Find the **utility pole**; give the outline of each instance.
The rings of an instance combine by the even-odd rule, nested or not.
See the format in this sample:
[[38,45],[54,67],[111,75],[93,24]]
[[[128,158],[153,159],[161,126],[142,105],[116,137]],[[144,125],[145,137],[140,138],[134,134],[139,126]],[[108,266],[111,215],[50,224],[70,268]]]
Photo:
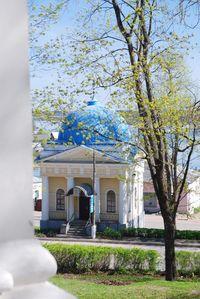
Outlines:
[[95,239],[96,237],[96,232],[95,215],[95,208],[96,192],[95,188],[96,184],[96,160],[95,151],[93,148],[93,193],[91,203],[92,206],[93,204],[93,207],[91,215],[91,220],[92,224],[91,229],[91,235],[92,239]]

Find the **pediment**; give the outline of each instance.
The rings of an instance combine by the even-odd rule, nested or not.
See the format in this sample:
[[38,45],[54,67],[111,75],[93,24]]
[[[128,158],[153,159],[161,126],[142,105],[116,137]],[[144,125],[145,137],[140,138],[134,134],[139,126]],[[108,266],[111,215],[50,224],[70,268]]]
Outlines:
[[[64,152],[57,154],[54,155],[43,160],[43,162],[53,162],[58,163],[58,162],[62,163],[66,162],[71,163],[79,163],[77,162],[84,163],[92,163],[93,161],[93,149],[91,149],[85,146],[78,146],[78,147],[64,151]],[[95,154],[96,162],[113,163],[118,162],[114,157],[110,157],[110,156],[103,152],[98,152],[100,151],[95,150]]]

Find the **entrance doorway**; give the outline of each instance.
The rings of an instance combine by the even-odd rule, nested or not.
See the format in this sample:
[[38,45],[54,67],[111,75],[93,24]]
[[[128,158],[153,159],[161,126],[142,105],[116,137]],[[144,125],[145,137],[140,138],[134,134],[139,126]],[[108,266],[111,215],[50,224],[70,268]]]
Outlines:
[[83,195],[80,195],[79,200],[79,219],[84,220],[88,220],[89,218],[89,211],[90,197],[87,197]]

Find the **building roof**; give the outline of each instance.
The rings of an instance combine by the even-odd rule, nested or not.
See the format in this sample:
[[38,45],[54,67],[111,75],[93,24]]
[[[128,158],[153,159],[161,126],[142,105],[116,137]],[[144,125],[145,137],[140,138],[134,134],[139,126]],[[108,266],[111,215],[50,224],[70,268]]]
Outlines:
[[[87,107],[67,114],[64,122],[60,130],[57,138],[53,138],[53,140],[47,144],[44,150],[36,160],[46,160],[53,156],[72,149],[81,146],[95,150],[119,163],[132,163],[134,157],[137,152],[137,148],[131,145],[133,133],[131,128],[119,114],[104,106],[96,101],[93,100],[88,102]],[[53,137],[56,137],[55,133]]]
[[82,144],[86,145],[90,145],[100,143],[114,143],[117,141],[125,142],[129,142],[131,138],[131,132],[130,127],[120,115],[96,101],[92,100],[94,101],[89,101],[87,107],[83,109],[69,113],[66,117],[58,136],[57,142],[62,144],[63,143],[80,145]]

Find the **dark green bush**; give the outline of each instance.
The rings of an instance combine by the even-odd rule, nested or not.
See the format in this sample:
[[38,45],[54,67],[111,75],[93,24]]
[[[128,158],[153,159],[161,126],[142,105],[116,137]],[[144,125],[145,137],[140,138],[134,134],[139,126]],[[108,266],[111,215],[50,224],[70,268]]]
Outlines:
[[113,230],[112,228],[108,227],[106,227],[103,233],[103,236],[107,237],[111,239],[121,239],[122,236],[120,231]]
[[179,239],[197,240],[200,240],[200,231],[185,230],[179,231],[181,230],[177,230],[176,233],[176,238]]
[[54,237],[59,233],[59,229],[45,229],[35,228],[34,230],[35,236],[40,237]]
[[133,237],[150,238],[163,238],[164,236],[164,230],[160,229],[156,229],[140,228],[125,228],[127,229],[122,229],[121,232],[122,237]]
[[[123,237],[130,237],[149,238],[157,238],[159,239],[164,238],[164,230],[162,229],[157,229],[151,228],[153,229],[143,228],[129,228],[123,229],[119,231],[115,231],[110,228],[106,228],[102,234],[102,236],[113,239],[119,239]],[[175,234],[176,239],[199,240],[200,240],[200,231],[180,230],[176,230],[176,236]]]
[[45,244],[44,246],[48,249],[55,258],[57,262],[58,266],[58,273],[83,273],[92,271],[96,272],[100,271],[105,272],[111,270],[119,272],[124,271],[134,271],[145,272],[149,271],[154,272],[156,271],[156,266],[159,255],[156,251],[152,250],[145,250],[137,248],[131,249],[117,248],[94,246],[68,245],[62,244]]
[[181,251],[177,251],[176,254],[176,264],[178,276],[179,275],[187,276],[200,275],[200,252]]

